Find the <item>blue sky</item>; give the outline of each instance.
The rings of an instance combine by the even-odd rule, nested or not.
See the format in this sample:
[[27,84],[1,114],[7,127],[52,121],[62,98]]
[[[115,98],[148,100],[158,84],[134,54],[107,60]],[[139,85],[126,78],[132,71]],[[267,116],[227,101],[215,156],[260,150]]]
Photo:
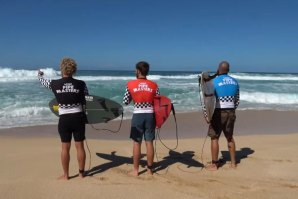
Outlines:
[[219,62],[226,59],[231,63],[233,71],[298,72],[298,11],[298,0],[251,0],[247,1],[235,0],[212,0],[208,1],[194,0],[96,0],[73,1],[51,0],[0,0],[0,66],[7,67],[35,69],[41,67],[58,67],[61,58],[67,56],[76,59],[81,69],[131,69],[138,60],[147,60],[151,65],[153,70],[215,70]]

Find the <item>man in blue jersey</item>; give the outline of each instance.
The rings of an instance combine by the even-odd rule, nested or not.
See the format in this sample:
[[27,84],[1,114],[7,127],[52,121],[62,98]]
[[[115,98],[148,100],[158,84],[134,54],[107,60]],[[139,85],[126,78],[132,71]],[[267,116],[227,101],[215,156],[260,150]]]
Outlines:
[[216,99],[216,105],[215,109],[209,128],[208,134],[211,139],[211,148],[212,160],[211,164],[207,165],[205,169],[213,171],[218,169],[219,163],[218,159],[219,151],[219,145],[218,141],[222,131],[223,131],[228,143],[228,148],[230,153],[231,163],[230,168],[236,168],[236,164],[235,143],[233,136],[234,125],[236,118],[235,111],[239,104],[239,97],[240,99],[239,90],[239,86],[237,80],[228,75],[229,71],[229,62],[224,61],[219,64],[217,75],[219,75],[213,80],[214,88]]

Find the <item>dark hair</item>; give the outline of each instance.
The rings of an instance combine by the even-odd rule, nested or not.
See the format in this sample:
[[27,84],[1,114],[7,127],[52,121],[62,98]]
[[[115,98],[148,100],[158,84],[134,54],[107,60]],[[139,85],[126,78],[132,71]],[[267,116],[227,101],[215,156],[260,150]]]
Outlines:
[[223,62],[220,62],[219,66],[226,65],[226,67],[230,68],[228,67],[230,67],[229,62],[225,61],[221,61]]
[[149,72],[149,67],[150,67],[148,63],[144,61],[141,61],[136,64],[136,69],[140,71],[140,72],[143,76],[147,76]]
[[218,69],[219,74],[224,74],[229,72],[230,66],[229,62],[225,61],[221,61],[223,62],[220,62]]

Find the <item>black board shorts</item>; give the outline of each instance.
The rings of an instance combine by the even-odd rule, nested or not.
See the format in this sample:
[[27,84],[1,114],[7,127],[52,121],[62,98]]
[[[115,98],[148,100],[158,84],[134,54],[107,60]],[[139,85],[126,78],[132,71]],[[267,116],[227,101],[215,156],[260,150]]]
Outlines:
[[208,134],[211,139],[218,139],[220,136],[222,131],[224,133],[225,137],[229,140],[234,137],[233,136],[234,126],[236,119],[235,109],[215,109],[212,119],[210,126],[209,124],[209,129]]
[[66,114],[60,115],[58,127],[58,131],[61,139],[61,142],[66,143],[71,142],[72,136],[73,135],[75,141],[77,142],[84,141],[85,139],[85,126],[86,118],[84,113],[81,112],[79,113]]

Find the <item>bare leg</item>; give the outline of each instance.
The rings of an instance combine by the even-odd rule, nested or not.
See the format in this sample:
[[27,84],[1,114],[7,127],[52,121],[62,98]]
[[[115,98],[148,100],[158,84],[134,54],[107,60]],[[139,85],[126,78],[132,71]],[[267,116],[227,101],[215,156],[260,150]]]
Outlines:
[[77,152],[77,157],[79,168],[79,175],[82,179],[84,177],[85,163],[86,159],[86,155],[84,147],[84,142],[82,141],[80,142],[75,142],[75,144]]
[[218,162],[219,146],[218,140],[216,137],[215,139],[211,139],[211,150],[212,160],[211,164],[208,164],[205,168],[210,171],[216,171],[218,168]]
[[62,165],[64,174],[60,177],[58,179],[68,180],[69,178],[69,168],[70,156],[69,152],[70,150],[71,144],[70,142],[68,143],[62,143],[61,160]]
[[154,158],[154,150],[153,141],[146,141],[147,155],[147,163],[148,169],[147,167],[148,173],[152,175],[153,173],[152,174],[152,169]]
[[139,172],[139,164],[141,153],[141,142],[135,142],[134,140],[133,145],[133,161],[134,169],[132,173],[133,176],[138,176]]
[[211,139],[211,150],[212,158],[212,162],[216,162],[218,161],[219,147],[218,139]]
[[236,152],[236,147],[235,142],[233,138],[227,140],[228,142],[228,148],[230,153],[231,163],[231,168],[236,168],[236,154],[235,150]]

